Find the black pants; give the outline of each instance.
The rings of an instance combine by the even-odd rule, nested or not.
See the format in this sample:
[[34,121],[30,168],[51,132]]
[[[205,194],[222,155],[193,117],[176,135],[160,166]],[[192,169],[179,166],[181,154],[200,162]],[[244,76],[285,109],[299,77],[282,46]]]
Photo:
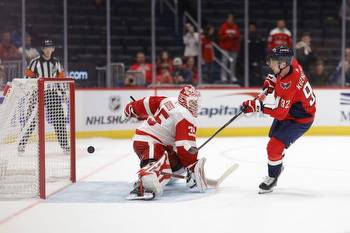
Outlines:
[[[69,146],[67,134],[66,124],[62,104],[62,100],[58,94],[57,90],[45,90],[45,105],[47,112],[48,116],[52,123],[59,143],[62,149],[69,151]],[[25,127],[24,129],[25,131],[19,143],[19,149],[24,151],[25,147],[37,124],[37,116],[38,116],[37,112],[33,112],[35,108],[38,104],[38,96],[37,91],[34,91],[29,98],[29,102],[26,116]],[[29,119],[31,121],[29,126],[27,126]],[[32,114],[37,114],[33,116]]]

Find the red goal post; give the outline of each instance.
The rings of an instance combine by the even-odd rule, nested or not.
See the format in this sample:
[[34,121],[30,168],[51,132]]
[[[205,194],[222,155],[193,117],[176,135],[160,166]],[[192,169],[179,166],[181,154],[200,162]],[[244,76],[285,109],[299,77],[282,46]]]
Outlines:
[[76,182],[75,127],[75,93],[74,80],[66,78],[41,78],[39,79],[14,79],[8,92],[5,96],[3,103],[0,108],[0,198],[21,198],[38,196],[45,199],[48,191],[52,192],[60,186],[58,184],[66,185],[67,181]]

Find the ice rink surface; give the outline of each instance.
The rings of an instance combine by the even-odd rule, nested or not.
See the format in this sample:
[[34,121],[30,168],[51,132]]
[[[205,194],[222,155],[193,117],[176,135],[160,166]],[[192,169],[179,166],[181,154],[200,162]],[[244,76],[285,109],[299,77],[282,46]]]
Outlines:
[[[207,177],[216,178],[227,168],[236,162],[240,164],[240,168],[224,181],[219,189],[210,188],[205,194],[195,193],[185,187],[184,181],[180,180],[166,188],[163,196],[154,201],[126,201],[125,199],[136,176],[138,161],[132,150],[131,140],[92,139],[77,141],[77,175],[78,182],[49,196],[47,200],[43,201],[37,199],[9,201],[0,201],[0,233],[78,233],[169,232],[229,233],[238,232],[280,232],[309,232],[350,233],[350,137],[303,137],[288,149],[284,162],[285,168],[273,193],[258,195],[258,185],[267,173],[266,150],[267,137],[235,137],[233,138],[216,138],[203,148],[199,155],[207,158],[206,169]],[[95,146],[96,150],[94,154],[88,154],[85,149],[91,145]],[[199,139],[199,145],[206,139]]]

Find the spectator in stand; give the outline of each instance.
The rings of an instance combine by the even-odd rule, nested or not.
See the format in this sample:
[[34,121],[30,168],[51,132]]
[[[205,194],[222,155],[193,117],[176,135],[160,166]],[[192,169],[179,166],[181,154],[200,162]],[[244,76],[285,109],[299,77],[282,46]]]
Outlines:
[[172,77],[170,72],[169,71],[169,65],[164,63],[161,66],[161,70],[160,74],[157,75],[157,84],[172,84],[173,82],[173,77]]
[[[240,33],[239,28],[235,22],[234,20],[234,16],[231,12],[227,17],[226,20],[221,26],[218,33],[219,39],[219,44],[220,46],[233,61],[230,65],[231,77],[231,82],[237,82],[236,73],[236,64],[237,58],[240,48]],[[224,82],[228,82],[227,76],[227,72],[222,67],[221,72],[221,80]],[[222,61],[223,65],[227,67],[227,64],[229,60],[227,56],[222,56]]]
[[322,86],[329,85],[330,83],[330,77],[329,73],[325,70],[325,65],[323,61],[321,60],[319,60],[315,62],[315,63],[312,67],[312,69],[308,75],[310,83],[313,85],[311,86]]
[[0,45],[0,59],[4,61],[9,60],[19,60],[21,57],[20,53],[19,53],[17,48],[11,43],[11,36],[10,32],[4,32],[2,35],[2,39]]
[[[21,32],[17,29],[15,29],[15,30],[11,32],[11,43],[18,48],[22,45],[22,39]],[[21,28],[21,25],[18,25],[18,28]]]
[[[346,55],[344,67],[345,67],[345,85],[348,86],[350,85],[350,48],[347,48],[346,51]],[[335,71],[332,75],[331,80],[333,85],[341,85],[342,83],[341,77],[342,69],[342,61],[340,61]]]
[[183,37],[183,42],[185,46],[184,55],[186,57],[191,57],[189,56],[196,57],[198,56],[199,35],[198,33],[194,31],[194,28],[192,24],[188,23],[186,23],[185,27],[186,33]]
[[[25,57],[27,64],[33,59],[39,56],[39,51],[38,53],[37,49],[32,46],[32,38],[30,34],[26,34],[25,39]],[[23,52],[23,50],[22,45],[18,50],[21,55]]]
[[163,65],[167,65],[167,70],[168,68],[169,73],[172,73],[172,68],[173,70],[172,64],[172,60],[169,56],[168,52],[166,51],[162,51],[157,61],[157,73],[158,75],[162,73],[162,71]]
[[[257,27],[255,22],[250,22],[248,28],[249,32],[248,37],[249,35],[248,45],[249,51],[248,49],[249,55],[249,86],[261,86],[264,80],[263,69],[267,69],[266,64],[266,40],[261,37],[257,32]],[[242,52],[239,56],[238,60],[240,65],[240,71],[244,69],[244,53]],[[242,41],[242,47],[244,47],[244,41]]]
[[325,86],[330,84],[330,76],[328,72],[327,72],[325,68],[324,61],[320,60],[319,60],[317,61],[316,61],[314,65],[313,65],[309,75],[308,75],[310,83],[313,85],[311,86]]
[[271,30],[269,34],[267,51],[270,52],[271,52],[272,48],[278,47],[279,46],[284,45],[290,48],[292,48],[292,41],[291,32],[286,28],[285,21],[284,19],[280,19],[278,20],[277,21],[277,27]]
[[295,47],[296,49],[296,57],[306,74],[309,74],[311,64],[315,61],[315,57],[312,51],[311,46],[311,38],[310,33],[306,32],[305,32],[302,34],[301,41],[297,43]]
[[152,83],[152,65],[146,62],[145,54],[142,52],[138,52],[136,55],[136,63],[132,65],[129,69],[129,70],[134,71],[138,71],[142,72],[145,79],[145,83],[148,85]]
[[183,67],[183,63],[181,58],[177,57],[173,59],[173,71],[172,75],[174,83],[175,84],[191,84],[192,82],[192,73]]
[[195,60],[194,57],[188,57],[186,60],[185,69],[190,75],[190,79],[192,80],[192,84],[197,85],[199,81],[198,73],[197,68],[195,64]]
[[201,38],[202,46],[202,51],[203,71],[203,78],[202,82],[205,83],[213,83],[212,76],[213,67],[214,63],[214,50],[213,46],[214,34],[214,28],[209,25],[205,28],[204,33]]

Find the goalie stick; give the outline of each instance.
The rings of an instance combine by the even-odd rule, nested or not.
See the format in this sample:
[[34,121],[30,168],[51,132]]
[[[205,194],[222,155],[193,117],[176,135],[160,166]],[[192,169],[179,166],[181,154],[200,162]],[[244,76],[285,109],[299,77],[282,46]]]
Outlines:
[[[217,187],[232,173],[239,168],[239,164],[237,162],[230,167],[217,179],[212,179],[206,178],[207,184],[210,186]],[[186,179],[186,176],[182,175],[175,174],[163,172],[161,174],[165,175],[169,175],[175,178],[182,179]]]

